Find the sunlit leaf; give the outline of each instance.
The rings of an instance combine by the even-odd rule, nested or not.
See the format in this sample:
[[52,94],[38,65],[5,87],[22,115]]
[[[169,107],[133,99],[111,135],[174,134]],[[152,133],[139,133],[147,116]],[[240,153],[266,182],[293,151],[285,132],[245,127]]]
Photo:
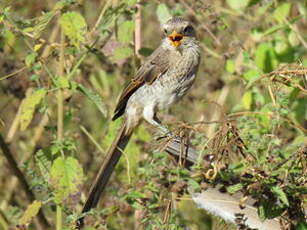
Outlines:
[[34,46],[34,51],[38,51],[42,46],[44,44],[41,43],[39,43]]
[[19,220],[19,224],[21,225],[25,225],[30,223],[33,217],[35,217],[38,213],[41,207],[42,203],[42,202],[35,200],[33,203],[28,206],[26,210],[22,216]]
[[273,14],[274,18],[280,23],[283,23],[285,19],[286,19],[290,12],[291,4],[292,3],[287,3],[287,2],[280,4],[276,9]]
[[251,70],[247,71],[247,72],[243,74],[244,79],[249,80],[247,81],[252,81],[256,79],[260,76],[260,73],[256,70]]
[[156,11],[160,24],[163,24],[172,17],[172,16],[169,11],[168,7],[164,4],[159,4],[157,8],[157,11]]
[[120,25],[118,29],[118,39],[120,42],[125,44],[131,42],[133,39],[134,26],[134,22],[132,21],[126,21]]
[[226,62],[226,66],[225,67],[226,71],[230,73],[234,73],[235,71],[235,62],[232,60],[228,59]]
[[258,46],[255,53],[255,61],[258,67],[265,72],[270,72],[276,68],[278,64],[278,59],[277,61],[276,55],[274,49],[271,44],[267,43],[262,43],[258,45]]
[[107,110],[104,103],[103,102],[102,97],[101,99],[100,95],[88,88],[87,88],[80,84],[78,84],[77,89],[78,90],[82,93],[91,101],[96,105],[98,109],[102,114],[105,118],[107,115]]
[[35,91],[31,94],[28,96],[26,98],[21,106],[21,112],[20,123],[21,129],[22,131],[26,129],[30,123],[33,117],[34,112],[35,108],[41,101],[45,96],[47,91],[43,88]]
[[64,89],[65,88],[69,88],[70,84],[69,80],[66,78],[68,77],[60,76],[55,79],[56,83],[56,87]]
[[248,110],[250,110],[252,105],[252,100],[253,100],[252,96],[252,92],[250,91],[246,91],[243,96],[242,99],[242,103],[244,108]]
[[83,16],[76,12],[68,12],[61,15],[60,21],[60,25],[61,25],[65,35],[69,38],[70,42],[77,47],[79,47],[81,43],[85,41],[85,34],[87,29],[87,25]]
[[60,204],[70,196],[80,192],[80,186],[82,185],[84,177],[82,168],[76,159],[72,157],[65,158],[61,156],[56,159],[53,163],[51,170],[51,183],[54,189],[55,197],[55,203]]
[[249,0],[228,0],[226,1],[230,8],[237,10],[241,10],[245,9],[248,5],[249,4]]

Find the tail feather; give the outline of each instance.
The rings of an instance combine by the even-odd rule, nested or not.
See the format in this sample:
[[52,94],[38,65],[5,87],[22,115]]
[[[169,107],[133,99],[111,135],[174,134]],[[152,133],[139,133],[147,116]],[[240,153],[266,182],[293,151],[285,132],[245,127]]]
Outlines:
[[251,205],[252,201],[247,202],[244,209],[240,209],[240,201],[239,197],[232,196],[228,194],[219,192],[217,188],[211,188],[201,193],[192,194],[192,197],[195,203],[196,203],[202,208],[214,215],[223,218],[227,222],[231,222],[235,224],[237,223],[237,214],[243,214],[246,218],[246,225],[251,228],[255,228],[261,230],[281,230],[281,228],[278,219],[268,219],[264,221],[260,220],[258,215],[257,210],[253,205]]
[[[121,127],[116,138],[113,142],[108,152],[103,161],[103,163],[92,185],[88,196],[85,204],[83,208],[82,213],[88,212],[90,209],[94,208],[98,204],[101,194],[104,190],[108,182],[113,171],[121,156],[122,152],[125,148],[128,143],[131,136],[132,132],[131,130],[127,128],[126,122],[124,122]],[[83,226],[83,217],[77,221],[77,229],[81,229]]]

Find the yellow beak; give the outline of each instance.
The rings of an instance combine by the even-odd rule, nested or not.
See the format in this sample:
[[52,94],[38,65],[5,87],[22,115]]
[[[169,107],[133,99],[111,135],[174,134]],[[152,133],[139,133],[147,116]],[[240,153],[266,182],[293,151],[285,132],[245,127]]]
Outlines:
[[183,39],[183,35],[175,31],[173,31],[168,37],[171,42],[172,45],[177,48],[178,47],[181,45],[181,40]]

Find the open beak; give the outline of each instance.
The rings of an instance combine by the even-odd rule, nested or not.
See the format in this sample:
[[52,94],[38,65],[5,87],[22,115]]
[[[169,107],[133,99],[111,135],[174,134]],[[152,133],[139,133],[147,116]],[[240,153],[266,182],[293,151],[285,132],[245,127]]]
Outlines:
[[181,40],[183,39],[183,35],[179,33],[178,33],[175,31],[173,31],[168,37],[171,42],[172,45],[177,48],[178,47],[181,45]]

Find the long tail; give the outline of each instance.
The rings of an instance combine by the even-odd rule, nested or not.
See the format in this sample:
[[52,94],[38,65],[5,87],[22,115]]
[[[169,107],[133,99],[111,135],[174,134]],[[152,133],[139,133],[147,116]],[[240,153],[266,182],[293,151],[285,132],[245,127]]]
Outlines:
[[[104,159],[101,167],[92,185],[88,196],[85,204],[83,208],[82,213],[88,212],[90,209],[94,208],[98,204],[101,194],[104,190],[108,182],[113,171],[121,156],[122,152],[125,148],[128,143],[130,138],[132,134],[132,130],[128,130],[127,127],[126,122],[124,122],[121,127],[107,154]],[[77,224],[76,229],[81,229],[83,226],[83,216],[77,220]]]

